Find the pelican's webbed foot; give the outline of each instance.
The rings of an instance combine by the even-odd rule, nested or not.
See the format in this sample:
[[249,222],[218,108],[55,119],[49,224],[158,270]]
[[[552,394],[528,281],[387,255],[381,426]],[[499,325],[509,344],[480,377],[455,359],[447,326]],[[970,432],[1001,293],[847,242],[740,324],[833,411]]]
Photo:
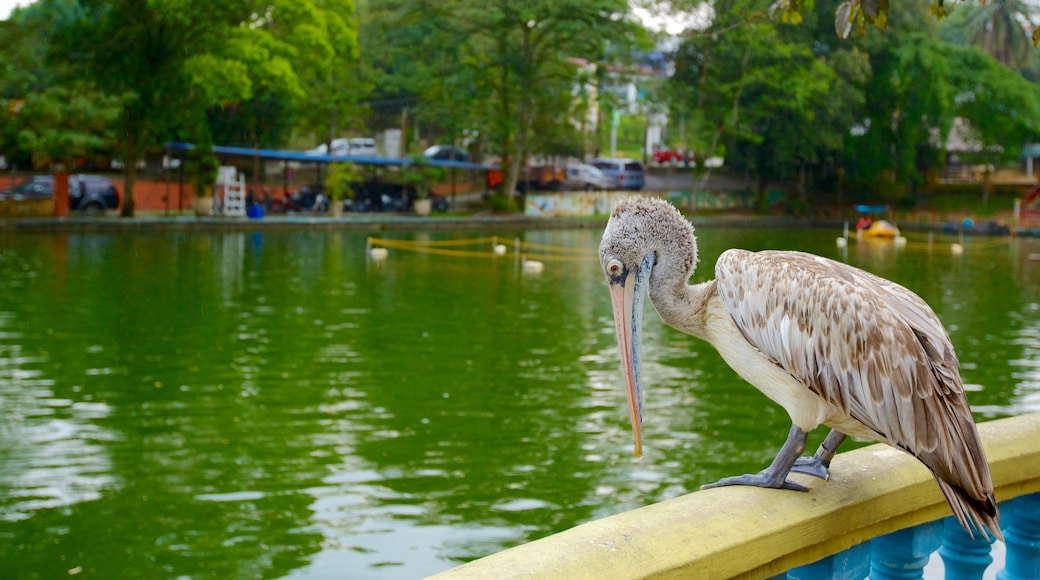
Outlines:
[[748,485],[752,486],[801,491],[808,491],[807,487],[787,480],[787,476],[792,470],[794,464],[804,450],[807,433],[798,427],[793,425],[785,442],[768,468],[756,474],[749,474],[724,478],[715,483],[702,486],[702,489],[734,485]]
[[819,448],[814,456],[810,457],[800,457],[794,463],[791,469],[792,472],[800,473],[820,478],[820,479],[829,480],[829,468],[832,460],[838,448],[847,436],[836,430],[832,429]]
[[811,457],[800,457],[793,465],[791,471],[819,478],[825,480],[829,480],[829,461],[825,461],[815,455]]
[[719,487],[738,485],[754,486],[767,488],[784,489],[806,492],[809,491],[807,487],[786,479],[786,474],[772,473],[768,469],[755,474],[748,474],[723,478],[717,482],[701,486],[701,490]]

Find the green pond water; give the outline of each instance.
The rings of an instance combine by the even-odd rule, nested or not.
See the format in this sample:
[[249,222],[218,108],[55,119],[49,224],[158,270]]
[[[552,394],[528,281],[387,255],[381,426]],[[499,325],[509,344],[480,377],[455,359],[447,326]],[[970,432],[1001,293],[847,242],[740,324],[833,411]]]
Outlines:
[[[606,285],[593,256],[601,231],[597,229],[496,232],[508,240],[588,250],[589,260],[545,261],[541,274],[524,274],[512,258],[467,258],[394,250],[381,265],[366,260],[364,231],[316,231],[6,234],[0,238],[0,578],[416,578],[604,516],[687,493],[721,477],[758,470],[768,464],[790,428],[786,415],[733,373],[707,345],[664,326],[647,304],[645,337],[645,457],[634,458]],[[834,245],[837,232],[824,229],[746,229],[700,226],[701,266],[693,281],[709,279],[716,256],[727,247],[804,249],[847,261],[913,288],[932,305],[948,328],[961,360],[963,377],[979,421],[1040,409],[1040,240],[1024,238],[980,248],[992,238],[968,240],[964,255],[952,255],[948,238],[912,234],[907,248],[851,243],[845,253]],[[382,237],[411,240],[443,240],[496,234],[470,231],[386,231]]]

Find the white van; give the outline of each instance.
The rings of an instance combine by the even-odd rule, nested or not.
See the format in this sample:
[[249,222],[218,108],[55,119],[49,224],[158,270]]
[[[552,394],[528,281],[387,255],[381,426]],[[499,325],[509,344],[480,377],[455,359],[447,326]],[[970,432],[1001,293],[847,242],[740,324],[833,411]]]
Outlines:
[[349,145],[348,154],[351,156],[357,156],[370,157],[379,156],[375,139],[371,138],[348,138]]
[[378,156],[378,151],[376,145],[376,141],[372,138],[339,138],[333,140],[331,144],[331,149],[324,143],[311,150],[305,152],[309,155],[325,155],[359,157],[373,157]]

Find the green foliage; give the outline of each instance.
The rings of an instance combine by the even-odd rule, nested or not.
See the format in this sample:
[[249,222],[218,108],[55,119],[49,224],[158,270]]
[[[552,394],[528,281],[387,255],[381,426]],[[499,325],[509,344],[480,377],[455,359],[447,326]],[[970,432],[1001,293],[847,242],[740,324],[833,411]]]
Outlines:
[[[15,114],[0,115],[0,147],[14,162],[39,164],[114,152],[127,163],[127,208],[131,208],[136,160],[171,139],[197,142],[201,177],[211,182],[206,155],[213,143],[279,147],[290,138],[327,140],[364,127],[369,93],[381,123],[416,131],[403,145],[451,143],[502,157],[506,170],[504,190],[511,196],[522,165],[533,155],[578,155],[608,148],[610,112],[619,105],[609,89],[612,84],[637,80],[642,99],[638,113],[622,116],[619,146],[627,156],[639,156],[646,119],[665,103],[672,119],[668,144],[693,147],[702,158],[726,152],[726,166],[758,181],[760,193],[777,184],[804,192],[827,186],[917,193],[944,164],[944,142],[956,117],[984,147],[970,155],[992,164],[1013,158],[1018,146],[1040,134],[1040,95],[1030,80],[1040,80],[1040,67],[1018,22],[1031,9],[1019,0],[958,7],[940,27],[928,12],[947,12],[941,3],[900,3],[890,12],[888,0],[782,0],[768,10],[760,0],[717,0],[707,29],[688,33],[675,55],[675,76],[664,85],[631,73],[626,61],[634,50],[652,47],[651,36],[631,22],[626,0],[366,0],[269,0],[39,0],[0,24],[6,43],[0,65],[0,107]],[[444,171],[416,158],[403,174],[425,196]],[[865,32],[843,41],[835,38],[834,29]],[[676,7],[696,8],[700,0],[673,1]]]
[[1029,32],[1023,27],[1023,22],[1030,22],[1033,14],[1032,6],[1020,0],[996,0],[992,2],[965,6],[966,17],[962,22],[962,33],[975,46],[992,55],[994,59],[1010,68],[1023,68],[1035,57]]
[[81,13],[73,0],[51,0],[34,4],[14,12],[10,20],[0,22],[5,55],[0,62],[0,148],[12,162],[42,168],[54,163],[72,162],[100,155],[113,143],[115,124],[127,95],[103,92],[90,78],[79,78],[75,60],[57,60],[50,52],[53,38]]
[[194,190],[196,197],[207,197],[212,195],[213,187],[219,171],[219,160],[210,147],[202,146],[197,146],[186,154],[185,171]]
[[519,211],[519,207],[516,197],[506,195],[501,192],[493,192],[488,198],[489,208],[496,213],[515,213]]
[[90,156],[109,147],[114,139],[114,127],[122,111],[122,97],[104,94],[87,84],[74,84],[67,86],[55,86],[38,93],[27,96],[19,112],[18,119],[17,143],[23,149],[30,152],[35,166],[43,167],[56,162],[63,163]]
[[716,19],[724,34],[695,36],[682,46],[676,60],[673,93],[697,104],[686,132],[694,135],[686,139],[703,158],[718,155],[723,146],[728,152],[726,166],[749,171],[760,179],[759,193],[763,196],[765,179],[786,180],[800,174],[806,167],[834,158],[841,150],[850,124],[859,117],[862,107],[861,86],[869,68],[864,57],[846,49],[833,50],[817,41],[814,51],[812,36],[820,31],[812,27],[822,20],[809,13],[801,26],[778,25],[768,20],[746,21],[743,15],[753,4],[737,2],[730,5],[733,12],[720,12]]
[[296,125],[301,132],[317,135],[320,140],[327,142],[339,135],[343,127],[363,128],[361,99],[370,87],[360,72],[358,26],[355,15],[355,4],[353,0],[277,0],[271,3],[271,10],[256,25],[271,35],[271,42],[288,50],[288,69],[282,72],[283,76],[297,80],[299,92],[293,96]]
[[330,165],[325,177],[324,187],[327,194],[333,200],[340,201],[346,199],[353,199],[355,194],[354,187],[361,181],[362,175],[361,167],[354,163],[345,162],[341,163],[334,163]]
[[522,164],[534,150],[572,148],[574,136],[558,128],[569,123],[578,109],[589,106],[570,95],[587,71],[568,58],[579,57],[598,63],[628,52],[623,48],[609,58],[610,39],[615,48],[635,39],[628,21],[616,15],[627,14],[629,5],[623,0],[530,0],[521,4],[510,0],[447,0],[440,2],[389,0],[372,0],[364,13],[375,29],[375,62],[381,77],[395,93],[408,95],[422,103],[417,113],[421,119],[436,126],[451,142],[467,128],[489,138],[494,153],[515,162],[508,165],[505,189],[512,194]]
[[[213,127],[255,145],[286,133],[289,121],[297,119],[309,128],[343,111],[342,84],[332,73],[358,57],[352,0],[301,0],[283,0],[260,6],[253,0],[82,0],[83,11],[51,46],[56,58],[87,60],[84,70],[109,94],[124,95],[120,131],[127,176],[124,210],[132,212],[133,184],[137,161],[146,151],[156,149],[171,137],[204,144],[213,141]],[[286,117],[267,130],[272,110]]]
[[947,47],[946,54],[951,63],[949,79],[957,94],[952,107],[953,114],[968,122],[969,136],[985,146],[976,156],[976,161],[998,164],[1016,159],[1019,153],[1019,144],[1033,141],[1040,132],[1040,87],[1018,75],[1008,73],[1007,68],[981,49],[970,47]]
[[[955,118],[960,118],[976,140],[987,145],[978,154],[979,162],[998,164],[1017,155],[1020,143],[1034,140],[1040,120],[1036,85],[1002,68],[980,51],[967,48],[968,38],[952,43],[963,27],[942,24],[943,38],[938,37],[927,5],[901,4],[890,12],[884,2],[822,0],[815,5],[776,4],[776,10],[797,10],[804,20],[797,26],[787,26],[782,18],[767,20],[755,16],[760,5],[750,0],[715,2],[716,16],[706,32],[690,34],[676,54],[676,72],[669,86],[672,120],[683,118],[686,142],[707,156],[725,145],[727,167],[757,180],[761,193],[767,184],[781,184],[806,193],[826,187],[856,191],[856,195],[879,194],[906,201],[931,187],[945,162],[945,141]],[[849,10],[852,25],[884,25],[887,31],[837,41],[831,24],[836,10]]]

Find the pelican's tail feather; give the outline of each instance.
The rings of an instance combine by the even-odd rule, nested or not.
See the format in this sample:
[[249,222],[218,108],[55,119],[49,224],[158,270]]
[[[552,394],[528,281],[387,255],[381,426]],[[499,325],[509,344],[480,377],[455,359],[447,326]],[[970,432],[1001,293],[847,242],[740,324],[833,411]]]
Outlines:
[[936,477],[936,481],[954,515],[963,528],[975,539],[976,533],[986,530],[997,539],[1004,540],[999,524],[999,515],[993,494],[987,494],[983,501],[972,498],[963,490],[953,486]]

